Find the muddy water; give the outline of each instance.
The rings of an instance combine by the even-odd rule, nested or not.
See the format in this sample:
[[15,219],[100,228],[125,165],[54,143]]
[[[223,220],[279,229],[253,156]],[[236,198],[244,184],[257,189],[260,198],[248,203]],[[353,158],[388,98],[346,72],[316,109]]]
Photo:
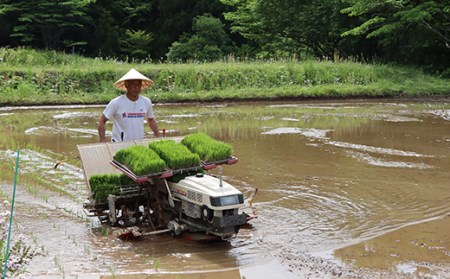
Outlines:
[[[21,231],[27,234],[42,253],[34,258],[27,270],[32,276],[77,278],[127,276],[147,278],[145,274],[166,274],[190,276],[197,274],[217,278],[283,278],[324,275],[331,277],[345,269],[350,274],[383,274],[388,276],[413,275],[419,272],[439,276],[450,270],[450,237],[447,233],[450,205],[450,104],[443,102],[296,102],[195,105],[156,105],[155,109],[160,128],[175,136],[201,131],[232,144],[239,163],[224,168],[226,179],[247,195],[255,188],[259,190],[254,202],[258,218],[252,221],[252,228],[241,230],[237,237],[227,242],[199,242],[162,235],[126,242],[118,240],[111,231],[84,215],[82,204],[87,195],[79,162],[75,160],[62,163],[55,171],[54,166],[61,156],[70,158],[77,155],[76,144],[97,142],[96,122],[104,107],[80,107],[0,109],[0,124],[4,129],[0,156],[4,162],[13,162],[17,146],[21,147],[21,175],[24,182],[18,189],[16,216]],[[416,243],[425,243],[432,253],[423,253],[416,257],[407,257],[418,249]],[[1,190],[7,197],[11,190],[5,183]],[[396,247],[388,253],[382,247]],[[363,260],[367,255],[371,256],[370,264]],[[36,181],[36,175],[48,182]],[[417,267],[425,262],[427,268]]]

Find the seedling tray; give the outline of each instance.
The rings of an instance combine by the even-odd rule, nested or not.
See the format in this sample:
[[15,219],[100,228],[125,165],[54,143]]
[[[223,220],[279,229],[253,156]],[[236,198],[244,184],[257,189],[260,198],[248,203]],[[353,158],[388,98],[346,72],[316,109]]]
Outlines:
[[230,165],[234,164],[238,161],[237,157],[232,156],[226,159],[217,161],[206,162],[202,162],[201,165],[192,167],[173,170],[168,168],[166,171],[157,173],[152,173],[144,175],[139,176],[135,174],[129,169],[126,166],[115,160],[110,162],[114,167],[129,177],[134,181],[138,183],[144,183],[149,181],[153,178],[170,178],[176,174],[180,174],[188,172],[203,170],[207,170],[215,168],[219,165],[225,164]]
[[151,178],[168,178],[172,176],[174,176],[173,175],[172,171],[168,170],[164,171],[165,172],[154,173],[138,176],[135,174],[129,169],[124,165],[115,160],[113,160],[109,163],[112,165],[117,169],[129,177],[134,181],[138,183],[142,183],[150,181]]
[[207,170],[212,169],[218,166],[219,165],[225,164],[230,165],[237,163],[238,159],[237,157],[232,156],[226,159],[216,161],[202,162],[203,169]]

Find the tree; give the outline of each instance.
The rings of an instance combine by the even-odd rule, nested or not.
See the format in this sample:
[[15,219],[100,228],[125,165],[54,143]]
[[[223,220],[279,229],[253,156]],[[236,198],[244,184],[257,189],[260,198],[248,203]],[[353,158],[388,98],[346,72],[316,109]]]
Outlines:
[[126,30],[125,34],[125,38],[122,43],[122,47],[123,51],[126,55],[130,55],[133,59],[144,59],[151,58],[148,51],[153,38],[152,34],[148,33],[143,30],[136,30],[138,31],[130,30]]
[[23,45],[35,45],[43,47],[47,49],[54,49],[86,44],[83,40],[77,41],[71,40],[69,36],[65,36],[71,31],[81,29],[86,22],[86,8],[91,2],[91,0],[45,0],[37,1],[15,0],[4,0],[0,2],[0,16],[7,16],[17,18],[17,23],[12,29],[10,36],[17,38]]
[[149,31],[153,18],[149,15],[152,13],[155,1],[141,0],[97,0],[91,4],[87,13],[92,20],[84,27],[84,37],[89,42],[86,46],[86,53],[89,55],[105,57],[117,57],[121,59],[146,59],[150,57],[150,45],[154,38],[153,34]]
[[192,32],[193,19],[198,16],[208,13],[217,18],[223,19],[222,13],[228,9],[228,6],[224,5],[218,0],[154,0],[154,9],[150,15],[149,15],[152,20],[148,31],[154,34],[154,40],[152,43],[151,50],[152,56],[161,60],[164,60],[170,46],[176,41],[180,41],[181,37],[184,34]]
[[315,56],[321,58],[332,58],[342,39],[339,35],[345,30],[342,22],[346,20],[343,15],[338,12],[344,7],[342,1],[336,0],[257,0],[220,0],[226,4],[235,7],[235,11],[226,13],[224,17],[232,22],[232,26],[231,31],[239,33],[246,38],[255,41],[262,48],[274,54],[281,51],[291,55],[305,52],[310,52]]
[[84,38],[86,39],[88,43],[85,47],[85,54],[98,57],[116,57],[120,55],[121,51],[120,44],[126,29],[120,26],[120,19],[122,19],[126,16],[124,12],[126,1],[106,0],[98,0],[89,7],[87,13],[88,17],[92,19],[83,29]]
[[209,14],[206,14],[193,19],[193,35],[184,34],[179,41],[174,42],[167,53],[167,57],[169,61],[183,61],[192,60],[211,61],[223,58],[228,52],[231,41],[225,31],[224,26],[220,20],[221,19],[216,18]]
[[351,16],[357,16],[368,15],[369,19],[362,24],[348,31],[343,33],[343,36],[350,35],[360,35],[365,34],[367,38],[389,36],[397,32],[413,26],[429,30],[431,36],[433,34],[448,48],[450,48],[450,2],[446,1],[404,1],[398,0],[394,1],[390,0],[374,1],[364,0],[366,1],[358,1],[352,6],[341,11]]
[[229,8],[218,0],[173,0],[169,1],[161,0],[41,0],[37,1],[21,0],[0,0],[0,46],[28,46],[39,48],[74,51],[88,56],[115,57],[121,59],[135,59],[150,58],[163,60],[171,44],[175,41],[179,41],[182,34],[192,32],[192,23],[194,18],[205,13],[209,13],[218,18],[223,19],[222,12]]
[[384,56],[391,60],[395,60],[403,63],[432,64],[440,68],[447,68],[450,64],[449,60],[450,50],[450,2],[446,0],[425,1],[417,0],[410,1],[396,0],[384,0],[376,1],[365,0],[361,1],[350,1],[353,5],[341,11],[353,17],[358,17],[362,20],[361,24],[343,33],[343,36],[364,36],[367,38],[376,38],[380,43],[384,51]]

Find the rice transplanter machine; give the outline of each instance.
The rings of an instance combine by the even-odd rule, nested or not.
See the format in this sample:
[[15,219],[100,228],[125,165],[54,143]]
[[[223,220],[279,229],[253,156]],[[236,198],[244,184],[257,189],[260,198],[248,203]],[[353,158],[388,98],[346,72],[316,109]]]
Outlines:
[[[242,192],[222,179],[222,165],[233,165],[239,160],[233,156],[221,161],[203,163],[193,167],[137,176],[125,166],[113,159],[118,150],[134,145],[140,145],[147,146],[150,142],[160,139],[144,139],[144,140],[115,143],[102,143],[78,145],[79,153],[88,189],[92,190],[88,181],[92,176],[102,174],[123,174],[130,178],[131,183],[121,185],[114,194],[109,194],[106,199],[100,200],[95,198],[92,192],[84,206],[91,216],[97,216],[101,221],[124,229],[122,236],[135,236],[155,234],[169,232],[174,236],[179,236],[185,232],[200,232],[226,239],[238,233],[239,229],[248,223],[252,215],[242,212],[246,206]],[[218,175],[210,175],[208,170],[219,167]],[[180,142],[183,137],[171,138],[170,139]]]

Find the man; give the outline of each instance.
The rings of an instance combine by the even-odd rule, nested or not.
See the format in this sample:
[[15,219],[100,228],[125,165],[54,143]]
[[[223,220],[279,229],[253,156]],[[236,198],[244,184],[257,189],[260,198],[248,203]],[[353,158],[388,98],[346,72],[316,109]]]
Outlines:
[[148,125],[156,137],[160,136],[157,123],[153,111],[151,99],[140,95],[141,90],[149,88],[153,85],[153,81],[143,75],[134,69],[132,69],[116,82],[114,84],[115,87],[127,93],[118,97],[110,101],[99,120],[98,127],[99,138],[100,142],[105,142],[105,125],[108,120],[113,120],[112,139],[110,139],[114,142],[144,139],[144,119],[147,118]]

